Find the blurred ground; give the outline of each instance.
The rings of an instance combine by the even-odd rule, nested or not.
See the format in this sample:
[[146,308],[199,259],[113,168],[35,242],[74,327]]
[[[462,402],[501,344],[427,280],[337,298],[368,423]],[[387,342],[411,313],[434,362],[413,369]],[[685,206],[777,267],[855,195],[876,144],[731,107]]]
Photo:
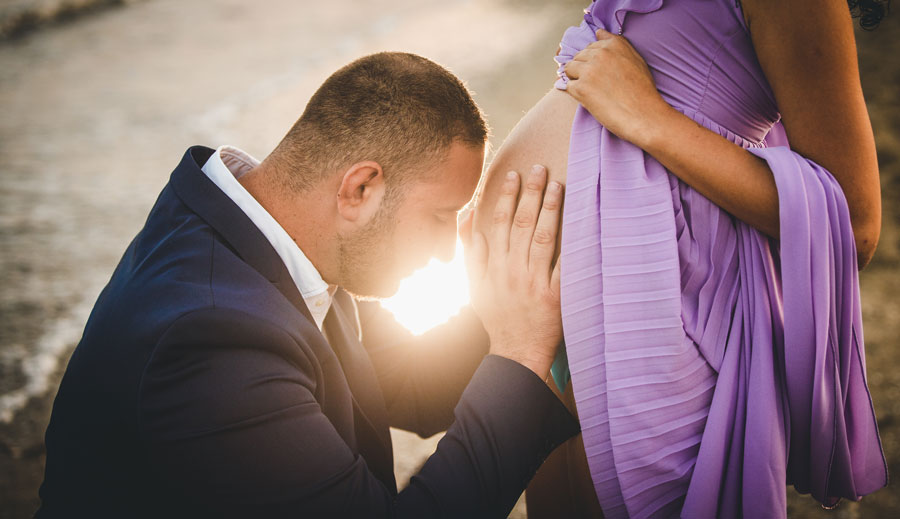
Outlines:
[[97,10],[133,2],[139,0],[0,0],[0,40],[17,37],[27,33],[35,29],[55,23],[64,22],[77,17],[89,15]]
[[[44,470],[42,437],[62,367],[79,337],[92,303],[187,145],[233,143],[262,158],[299,114],[312,91],[332,70],[358,56],[380,50],[405,50],[420,53],[443,63],[469,82],[493,126],[495,147],[521,115],[552,84],[554,69],[551,58],[564,27],[578,22],[584,1],[563,0],[547,5],[537,0],[414,0],[358,2],[335,0],[326,3],[273,0],[259,4],[234,0],[147,0],[81,17],[0,41],[0,318],[0,519],[29,517],[37,505],[36,490]],[[900,316],[900,158],[900,12],[894,12],[875,33],[858,32],[863,84],[875,128],[883,179],[884,227],[876,260],[861,275],[870,385],[892,473],[900,473],[900,353],[897,349]],[[791,517],[888,517],[900,515],[900,493],[894,484],[857,504],[847,504],[828,514],[806,497],[792,496],[789,507]],[[394,431],[398,481],[405,482],[437,442]],[[0,0],[0,26],[7,7],[26,0]]]

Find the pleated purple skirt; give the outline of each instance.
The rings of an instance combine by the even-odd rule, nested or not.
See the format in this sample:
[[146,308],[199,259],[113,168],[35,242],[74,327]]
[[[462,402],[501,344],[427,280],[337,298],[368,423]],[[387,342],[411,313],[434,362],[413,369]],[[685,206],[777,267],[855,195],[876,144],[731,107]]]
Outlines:
[[640,149],[608,132],[583,107],[577,111],[571,135],[562,241],[562,314],[569,364],[587,457],[598,498],[607,517],[785,517],[787,483],[829,505],[841,498],[857,499],[886,485],[887,472],[866,382],[856,254],[847,205],[839,185],[827,171],[790,150],[767,82],[758,65],[739,9],[730,1],[617,1],[592,3],[582,24],[565,32],[558,61],[563,64],[593,40],[597,27],[624,34],[649,64],[663,98],[693,120],[766,160],[775,175],[780,201],[781,241],[773,241],[726,213],[678,179]]

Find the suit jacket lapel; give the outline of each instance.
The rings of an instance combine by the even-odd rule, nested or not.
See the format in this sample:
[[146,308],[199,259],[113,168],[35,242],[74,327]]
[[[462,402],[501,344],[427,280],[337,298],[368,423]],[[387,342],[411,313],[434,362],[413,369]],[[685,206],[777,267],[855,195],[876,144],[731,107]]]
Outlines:
[[[293,280],[277,253],[262,233],[240,208],[203,173],[202,166],[215,151],[199,145],[188,149],[170,179],[170,183],[180,199],[223,237],[242,259],[272,283],[284,296],[310,323],[314,321]],[[396,485],[393,472],[392,448],[385,406],[379,383],[367,353],[360,343],[358,320],[352,299],[344,290],[338,290],[325,324],[332,348],[340,361],[350,388],[356,426],[357,447],[372,471],[396,493]]]
[[243,211],[204,174],[201,168],[215,151],[204,146],[194,146],[187,150],[180,163],[171,175],[170,183],[181,200],[221,235],[243,260],[276,286],[289,302],[312,323],[313,319],[287,269],[274,249],[262,233]]
[[379,383],[369,356],[360,341],[358,317],[355,306],[350,296],[343,289],[338,289],[334,296],[334,302],[324,322],[324,328],[328,338],[341,363],[350,387],[354,404],[354,417],[356,422],[358,447],[370,468],[380,479],[396,491],[396,483],[394,477],[392,447],[386,409]]

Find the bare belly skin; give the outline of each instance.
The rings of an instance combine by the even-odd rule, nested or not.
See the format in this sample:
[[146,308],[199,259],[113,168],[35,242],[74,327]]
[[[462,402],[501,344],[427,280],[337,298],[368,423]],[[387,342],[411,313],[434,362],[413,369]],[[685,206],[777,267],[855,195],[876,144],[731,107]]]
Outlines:
[[534,164],[541,164],[548,170],[549,180],[555,180],[565,185],[570,132],[573,119],[578,103],[566,93],[553,89],[544,96],[517,124],[497,151],[485,175],[486,180],[480,192],[474,219],[475,228],[487,236],[490,225],[490,219],[505,173],[511,170],[517,171],[521,175],[527,175]]

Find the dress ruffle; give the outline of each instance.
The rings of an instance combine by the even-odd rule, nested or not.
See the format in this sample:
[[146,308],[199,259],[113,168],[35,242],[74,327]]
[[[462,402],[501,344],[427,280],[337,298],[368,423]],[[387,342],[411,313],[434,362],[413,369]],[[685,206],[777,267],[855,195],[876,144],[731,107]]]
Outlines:
[[[616,6],[612,10],[614,13],[615,19],[618,26],[616,29],[620,29],[624,26],[626,14],[630,12],[645,14],[658,10],[663,6],[664,0],[619,0]],[[595,1],[588,12],[594,20],[598,20],[600,11],[597,7],[597,2]]]
[[[632,12],[644,14],[659,10],[663,5],[663,0],[617,0],[612,2],[599,2],[595,1],[585,10],[584,21],[578,26],[570,27],[565,33],[562,39],[560,52],[556,59],[559,66],[557,73],[558,79],[555,86],[561,90],[565,90],[568,79],[564,72],[564,65],[579,51],[596,40],[595,32],[600,29],[621,33],[627,13]],[[604,12],[614,12],[613,18],[609,20],[604,19]],[[614,6],[610,9],[610,3]]]

